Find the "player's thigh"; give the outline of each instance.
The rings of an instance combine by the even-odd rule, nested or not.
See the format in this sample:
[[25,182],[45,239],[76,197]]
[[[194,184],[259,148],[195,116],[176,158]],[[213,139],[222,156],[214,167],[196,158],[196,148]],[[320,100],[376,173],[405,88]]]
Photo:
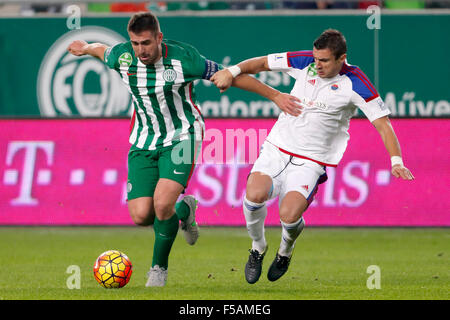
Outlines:
[[138,225],[144,226],[153,225],[155,216],[155,211],[152,197],[140,197],[128,201],[128,209],[131,217],[134,223]]
[[325,168],[311,161],[296,158],[291,160],[291,162],[287,168],[279,200],[280,204],[280,217],[283,222],[290,223],[297,221],[313,200],[318,189],[318,185],[326,180]]
[[159,178],[159,174],[158,161],[156,151],[151,151],[139,150],[137,151],[131,151],[128,156],[128,168],[127,191],[127,198],[129,201],[141,197],[148,197],[152,198]]
[[293,223],[299,220],[308,207],[309,205],[307,200],[304,195],[299,192],[295,191],[290,191],[282,198],[279,211],[280,219],[282,221],[285,223]]
[[186,189],[195,167],[196,158],[199,152],[201,145],[201,141],[197,141],[190,139],[184,140],[177,143],[172,146],[164,148],[161,152],[158,159],[159,177],[177,182]]
[[284,176],[284,171],[289,161],[289,157],[281,153],[278,148],[265,141],[261,148],[261,151],[253,166],[247,182],[246,195],[248,200],[259,203],[278,196]]

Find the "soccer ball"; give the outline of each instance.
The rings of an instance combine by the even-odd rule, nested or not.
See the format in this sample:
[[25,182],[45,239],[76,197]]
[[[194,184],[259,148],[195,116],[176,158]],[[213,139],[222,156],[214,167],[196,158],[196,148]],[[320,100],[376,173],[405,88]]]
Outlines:
[[123,253],[119,251],[115,250],[110,250],[101,254],[97,259],[94,266],[94,276],[98,283],[105,288],[120,288],[125,286],[129,282],[132,272],[132,264],[129,258]]

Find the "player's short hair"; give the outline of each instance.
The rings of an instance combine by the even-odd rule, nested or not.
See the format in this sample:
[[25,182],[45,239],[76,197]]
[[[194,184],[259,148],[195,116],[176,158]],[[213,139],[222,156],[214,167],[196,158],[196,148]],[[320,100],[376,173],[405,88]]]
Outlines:
[[336,60],[337,59],[347,52],[346,39],[340,31],[333,29],[327,29],[315,40],[313,44],[316,49],[320,50],[328,48],[334,55]]
[[159,22],[156,16],[151,12],[138,12],[133,15],[130,19],[128,23],[127,30],[132,32],[138,34],[144,31],[150,31],[156,36],[160,31],[160,27]]

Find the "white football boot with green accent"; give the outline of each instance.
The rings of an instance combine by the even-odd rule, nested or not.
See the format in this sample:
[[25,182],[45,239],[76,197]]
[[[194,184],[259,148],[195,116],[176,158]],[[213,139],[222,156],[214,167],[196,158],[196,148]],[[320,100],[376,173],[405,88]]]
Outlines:
[[188,205],[190,209],[190,213],[186,221],[181,221],[181,227],[183,231],[184,229],[184,234],[186,242],[190,245],[194,245],[198,239],[199,235],[199,227],[195,220],[195,212],[197,208],[197,200],[191,195],[186,195],[182,200]]
[[151,268],[149,272],[147,273],[148,277],[147,284],[146,282],[146,287],[161,287],[165,286],[167,279],[168,274],[168,270],[164,268],[159,267],[159,265],[155,265],[155,266]]

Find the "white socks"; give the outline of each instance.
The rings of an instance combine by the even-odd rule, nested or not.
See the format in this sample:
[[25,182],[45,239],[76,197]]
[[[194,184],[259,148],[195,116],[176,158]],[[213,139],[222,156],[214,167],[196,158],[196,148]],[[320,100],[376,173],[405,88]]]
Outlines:
[[[260,253],[264,252],[267,245],[265,237],[264,226],[265,219],[267,215],[267,208],[265,203],[255,203],[250,201],[244,196],[243,207],[243,211],[245,216],[248,233],[252,240],[252,250],[256,250]],[[301,233],[305,225],[303,217],[294,223],[288,224],[280,220],[282,228],[281,241],[278,253],[282,256],[290,257],[292,254],[296,240]]]
[[296,240],[302,231],[305,225],[303,217],[294,223],[288,224],[281,221],[280,220],[282,228],[282,233],[280,247],[278,251],[279,255],[284,256],[291,257],[295,244]]
[[264,225],[265,219],[267,215],[267,208],[265,203],[255,203],[248,200],[244,196],[243,207],[243,211],[245,216],[248,233],[251,239],[253,240],[252,245],[252,250],[256,250],[260,253],[263,253],[267,245],[266,240],[264,234]]

